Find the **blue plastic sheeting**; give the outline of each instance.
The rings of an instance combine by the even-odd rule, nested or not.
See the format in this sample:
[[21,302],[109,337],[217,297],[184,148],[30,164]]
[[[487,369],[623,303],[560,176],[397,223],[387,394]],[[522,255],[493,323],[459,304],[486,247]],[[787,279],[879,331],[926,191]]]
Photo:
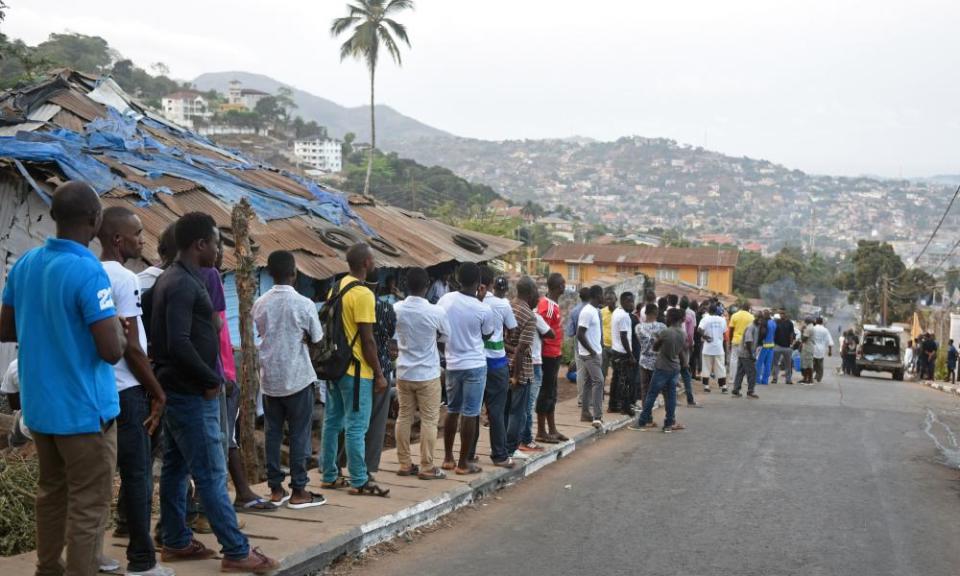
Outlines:
[[163,144],[141,129],[140,123],[168,133],[174,137],[206,149],[224,152],[209,141],[188,131],[166,125],[150,118],[120,114],[115,108],[107,107],[108,116],[87,123],[83,134],[60,128],[49,132],[21,132],[13,137],[0,137],[0,157],[23,161],[56,163],[67,178],[86,181],[100,194],[120,187],[138,193],[143,204],[153,202],[155,193],[169,193],[168,189],[160,187],[154,188],[125,180],[113,173],[107,165],[95,158],[101,154],[142,171],[151,179],[167,175],[195,182],[226,204],[233,205],[246,197],[257,216],[266,221],[311,213],[340,227],[348,220],[355,222],[367,235],[377,235],[351,208],[344,197],[291,174],[285,174],[309,189],[315,199],[309,200],[274,189],[257,187],[227,171],[260,168],[239,156],[226,152],[226,157],[222,159],[190,154],[183,150]]
[[111,172],[106,165],[83,153],[76,139],[80,135],[64,130],[58,130],[50,133],[22,132],[13,137],[0,137],[0,157],[23,161],[55,163],[68,179],[82,180],[88,183],[100,194],[123,185],[123,181]]

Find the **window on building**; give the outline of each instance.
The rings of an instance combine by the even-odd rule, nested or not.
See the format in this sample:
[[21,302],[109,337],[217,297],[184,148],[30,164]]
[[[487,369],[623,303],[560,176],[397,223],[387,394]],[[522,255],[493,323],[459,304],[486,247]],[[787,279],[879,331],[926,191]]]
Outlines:
[[678,281],[678,270],[675,268],[659,268],[656,272],[656,279],[664,281]]
[[569,264],[567,268],[567,276],[566,281],[573,283],[576,283],[580,281],[580,269],[579,265]]
[[598,267],[598,271],[601,273],[603,273],[607,272],[607,266],[605,265],[599,265]]
[[697,278],[697,286],[706,288],[709,284],[709,270],[699,270]]

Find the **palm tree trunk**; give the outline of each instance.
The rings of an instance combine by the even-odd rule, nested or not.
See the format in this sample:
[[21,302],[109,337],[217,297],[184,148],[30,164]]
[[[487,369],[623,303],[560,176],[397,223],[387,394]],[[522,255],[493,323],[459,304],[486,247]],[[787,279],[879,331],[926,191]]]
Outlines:
[[375,135],[375,107],[374,102],[375,68],[371,66],[370,71],[370,109],[371,131],[371,138],[370,147],[368,151],[368,163],[365,180],[364,189],[364,196],[369,194],[370,183],[372,171],[372,167],[374,156],[374,151],[376,142]]

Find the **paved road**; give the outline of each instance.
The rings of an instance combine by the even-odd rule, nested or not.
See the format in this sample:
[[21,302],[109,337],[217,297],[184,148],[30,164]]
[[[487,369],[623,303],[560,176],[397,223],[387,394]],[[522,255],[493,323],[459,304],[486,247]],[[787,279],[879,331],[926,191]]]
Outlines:
[[897,384],[885,376],[857,379],[831,375],[817,387],[759,386],[760,400],[735,399],[714,394],[704,399],[705,409],[681,409],[680,418],[690,429],[677,433],[620,431],[500,494],[501,498],[461,517],[454,525],[361,567],[363,575],[417,574],[624,575],[678,576],[709,575],[773,575],[954,576],[960,573],[960,507],[958,473],[939,463],[936,449],[922,429],[928,407],[960,431],[960,399],[909,382]]

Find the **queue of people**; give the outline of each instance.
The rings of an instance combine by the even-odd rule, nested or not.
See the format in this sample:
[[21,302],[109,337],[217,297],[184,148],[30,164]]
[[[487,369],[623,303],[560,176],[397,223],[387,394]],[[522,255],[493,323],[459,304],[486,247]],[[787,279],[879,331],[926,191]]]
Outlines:
[[[484,411],[492,466],[506,468],[568,438],[558,429],[555,414],[564,337],[572,339],[581,421],[603,428],[605,384],[611,383],[605,411],[637,417],[634,430],[654,429],[653,408],[664,405],[663,433],[685,429],[675,418],[679,391],[689,407],[698,407],[693,382],[700,381],[704,395],[715,390],[740,398],[744,379],[748,398],[757,399],[756,383],[776,382],[781,371],[791,385],[793,349],[802,347],[804,383],[822,378],[824,353],[832,353],[833,341],[819,319],[798,334],[785,312],[752,314],[748,305],[731,314],[716,298],[699,303],[673,295],[617,293],[594,285],[579,290],[580,302],[563,318],[560,302],[567,286],[561,274],[549,274],[544,295],[531,277],[521,277],[514,286],[490,267],[463,262],[452,277],[414,268],[404,271],[404,296],[393,277],[375,294],[377,270],[373,249],[361,242],[345,252],[349,272],[317,297],[323,307],[298,292],[295,254],[280,249],[266,259],[273,286],[255,301],[251,314],[257,335],[268,494],[256,494],[244,473],[238,438],[240,395],[220,271],[223,250],[215,220],[203,212],[186,213],[158,239],[159,263],[136,275],[123,264],[142,257],[144,227],[134,212],[120,206],[103,210],[96,192],[87,184],[69,181],[54,192],[51,209],[58,235],[20,258],[9,273],[0,310],[0,341],[19,343],[18,360],[4,378],[4,391],[18,384],[23,434],[35,442],[41,470],[37,501],[38,575],[91,574],[120,565],[103,554],[103,535],[109,519],[115,470],[121,476],[115,535],[127,537],[127,572],[149,576],[174,576],[168,564],[213,558],[217,554],[194,537],[195,532],[213,532],[220,546],[223,572],[268,573],[278,562],[250,544],[236,513],[310,509],[326,504],[326,496],[308,489],[316,401],[324,405],[317,465],[323,490],[345,490],[356,496],[389,497],[391,491],[375,482],[393,395],[400,408],[394,425],[400,475],[428,481],[483,472],[476,449]],[[153,459],[161,457],[159,523],[152,525]],[[414,461],[410,438],[419,418],[419,461]],[[284,434],[289,438],[289,469],[280,466]],[[434,461],[443,406],[442,461]],[[95,237],[102,248],[99,260],[88,247]],[[236,489],[232,500],[228,492],[228,476]]]

